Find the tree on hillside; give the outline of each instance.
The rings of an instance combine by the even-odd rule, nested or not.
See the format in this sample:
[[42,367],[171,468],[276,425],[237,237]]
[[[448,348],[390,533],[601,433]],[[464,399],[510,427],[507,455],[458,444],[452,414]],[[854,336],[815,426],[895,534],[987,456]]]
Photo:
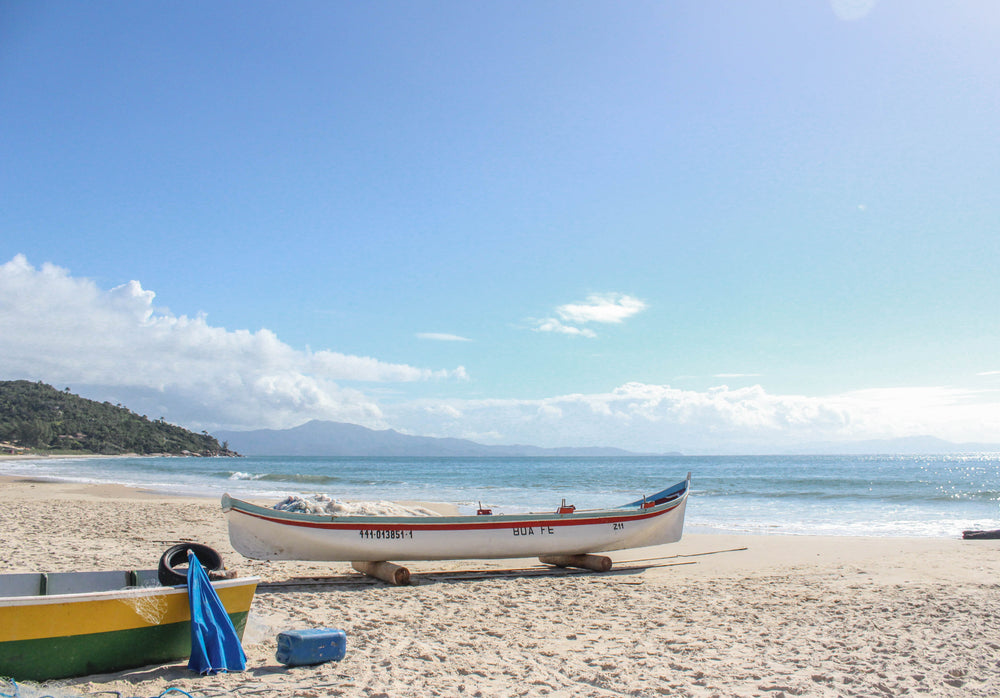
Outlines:
[[154,422],[119,405],[114,406],[107,402],[100,403],[74,395],[66,388],[61,392],[46,383],[22,381],[0,381],[0,440],[37,450],[79,451],[87,453],[110,454],[134,453],[141,454],[163,453],[176,454],[188,453],[202,455],[235,455],[206,432],[198,434],[160,420]]

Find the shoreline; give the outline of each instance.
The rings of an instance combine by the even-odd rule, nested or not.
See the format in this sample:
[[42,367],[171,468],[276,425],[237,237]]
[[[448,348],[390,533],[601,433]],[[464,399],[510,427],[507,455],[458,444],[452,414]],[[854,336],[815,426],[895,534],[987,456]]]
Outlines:
[[207,456],[163,453],[143,454],[132,453],[124,454],[90,454],[74,453],[58,454],[54,453],[34,454],[22,454],[0,453],[0,462],[7,460],[37,460],[60,459],[119,459],[154,458],[237,458],[233,456]]
[[[697,534],[671,545],[614,552],[615,568],[607,574],[556,572],[527,559],[408,563],[414,586],[394,588],[355,573],[349,563],[265,562],[244,559],[231,548],[221,506],[214,499],[165,495],[126,488],[0,476],[0,491],[11,505],[0,509],[0,572],[66,571],[155,567],[161,553],[175,541],[194,540],[218,549],[229,569],[262,577],[243,644],[249,661],[245,672],[198,678],[181,663],[63,681],[63,690],[79,696],[111,691],[150,697],[174,686],[195,695],[244,692],[266,698],[293,695],[401,695],[566,696],[657,695],[707,696],[797,695],[826,696],[919,693],[949,696],[1000,695],[1000,676],[994,655],[1000,633],[1000,542],[953,539]],[[342,628],[348,635],[347,657],[339,663],[289,668],[274,661],[278,631],[317,627]]]
[[[963,540],[959,537],[892,537],[789,534],[752,534],[721,532],[685,533],[682,540],[673,544],[605,553],[618,565],[640,560],[679,556],[703,556],[724,552],[746,552],[750,555],[721,555],[716,559],[699,560],[697,566],[681,572],[684,576],[737,573],[756,574],[778,569],[852,566],[870,568],[866,574],[896,578],[895,569],[909,569],[893,557],[920,558],[927,566],[922,575],[943,571],[930,564],[933,557],[976,545],[1000,552],[1000,540]],[[168,493],[117,484],[86,483],[0,474],[0,491],[8,501],[16,501],[30,508],[49,502],[89,506],[95,511],[104,511],[113,517],[131,508],[146,508],[182,513],[181,519],[198,525],[176,541],[192,540],[214,546],[228,560],[236,560],[239,566],[254,568],[253,574],[261,574],[260,568],[273,567],[279,575],[284,568],[297,566],[339,568],[350,573],[350,563],[262,562],[245,559],[230,547],[226,525],[217,496]],[[473,560],[476,566],[500,570],[535,565],[538,560],[522,558]],[[416,571],[456,565],[466,566],[467,560],[405,563]],[[441,509],[444,514],[455,513],[448,503],[417,501],[399,503]],[[959,566],[954,575],[942,574],[941,580],[963,580],[974,570]],[[12,569],[9,555],[7,560],[0,559],[0,573],[14,571],[60,571],[64,570]],[[162,528],[173,515],[149,523],[153,529]],[[80,534],[100,534],[99,526],[83,529]],[[146,561],[145,566],[155,566],[156,559]],[[33,538],[42,539],[44,527]],[[51,544],[58,549],[61,541],[55,540]],[[1000,579],[999,559],[995,568]],[[121,531],[112,525],[108,532]],[[132,566],[144,566],[138,559]],[[179,530],[176,526],[166,525],[171,530]],[[198,539],[199,530],[206,540]]]
[[[222,495],[217,493],[208,494],[143,487],[115,482],[98,482],[59,478],[54,476],[0,473],[0,489],[7,483],[28,482],[41,485],[49,485],[60,488],[56,493],[77,498],[100,497],[108,493],[115,493],[118,498],[129,499],[131,492],[137,497],[171,500],[218,501]],[[883,540],[961,540],[962,531],[946,536],[860,536],[849,534],[819,534],[775,531],[765,533],[724,530],[687,523],[685,538],[692,536],[727,537],[751,537],[789,539],[794,538],[872,539]],[[459,514],[458,505],[452,502],[400,499],[396,503],[429,508],[445,515],[455,515]],[[264,506],[271,506],[282,498],[278,496],[270,497],[236,494],[237,498]],[[104,458],[132,458],[135,456],[100,456]],[[370,501],[351,498],[347,498],[343,501]],[[78,458],[92,458],[92,456],[74,456]],[[697,527],[697,532],[691,531],[692,527]],[[0,455],[0,463],[5,458]],[[22,459],[19,455],[13,459]]]
[[81,454],[77,453],[69,454],[20,454],[0,453],[0,462],[8,460],[36,460],[59,459],[81,459],[128,458],[143,457],[136,454],[119,454],[115,455],[99,454]]
[[[562,496],[584,510],[626,502],[682,478],[690,464],[654,461],[624,465],[602,459],[595,461],[514,459],[499,469],[480,458],[461,465],[458,478],[446,459],[391,460],[355,458],[312,458],[299,462],[293,457],[264,457],[242,460],[109,457],[98,459],[79,457],[0,461],[0,475],[47,477],[64,481],[120,484],[174,496],[221,496],[224,492],[241,499],[272,504],[290,495],[309,496],[319,493],[348,501],[416,500],[454,503],[464,513],[474,513],[480,500],[499,513],[545,512],[556,506]],[[687,515],[687,533],[755,535],[803,535],[925,537],[958,538],[964,530],[1000,529],[996,503],[989,495],[1000,487],[1000,459],[990,458],[980,469],[942,457],[929,460],[903,457],[886,459],[838,458],[832,467],[839,474],[831,479],[829,468],[820,461],[792,461],[751,458],[753,474],[743,472],[744,465],[717,458],[706,462],[703,472],[693,477],[693,499]]]

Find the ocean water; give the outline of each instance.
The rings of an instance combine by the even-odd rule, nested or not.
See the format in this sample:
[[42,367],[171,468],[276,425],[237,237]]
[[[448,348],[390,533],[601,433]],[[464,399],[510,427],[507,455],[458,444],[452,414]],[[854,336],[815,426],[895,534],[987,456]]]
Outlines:
[[574,458],[354,458],[307,457],[187,458],[89,458],[0,461],[0,474],[139,486],[168,493],[219,497],[226,492],[238,497],[275,502],[287,495],[320,493],[347,500],[433,501],[454,503],[470,514],[480,503],[499,513],[554,510],[562,499],[582,509],[624,504],[678,482],[692,472],[692,489],[687,511],[686,532],[703,533],[792,534],[958,537],[966,529],[1000,529],[1000,453],[933,456],[705,456]]

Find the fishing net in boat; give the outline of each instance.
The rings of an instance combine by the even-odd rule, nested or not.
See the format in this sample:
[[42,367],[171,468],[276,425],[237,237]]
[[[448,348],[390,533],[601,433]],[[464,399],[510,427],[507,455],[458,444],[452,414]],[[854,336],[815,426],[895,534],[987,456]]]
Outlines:
[[438,513],[421,506],[413,506],[384,501],[370,502],[347,502],[329,497],[323,494],[316,494],[307,498],[291,495],[272,507],[277,510],[299,513],[345,516],[434,516]]
[[120,601],[131,607],[136,614],[150,625],[159,625],[167,611],[167,599],[162,595],[148,594],[148,587],[159,587],[158,583],[152,581],[145,585],[124,590]]

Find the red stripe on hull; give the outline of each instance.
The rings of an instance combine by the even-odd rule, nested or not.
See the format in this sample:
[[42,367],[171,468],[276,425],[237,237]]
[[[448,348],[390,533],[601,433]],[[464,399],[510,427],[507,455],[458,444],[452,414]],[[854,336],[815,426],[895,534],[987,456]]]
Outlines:
[[617,516],[607,516],[591,518],[525,519],[496,520],[488,522],[464,523],[422,524],[415,520],[413,524],[396,524],[317,522],[271,517],[233,508],[233,511],[255,518],[281,525],[332,530],[433,531],[455,531],[505,529],[514,526],[544,526],[553,527],[594,525],[644,520],[666,514],[676,508],[676,504],[667,509],[640,514]]

